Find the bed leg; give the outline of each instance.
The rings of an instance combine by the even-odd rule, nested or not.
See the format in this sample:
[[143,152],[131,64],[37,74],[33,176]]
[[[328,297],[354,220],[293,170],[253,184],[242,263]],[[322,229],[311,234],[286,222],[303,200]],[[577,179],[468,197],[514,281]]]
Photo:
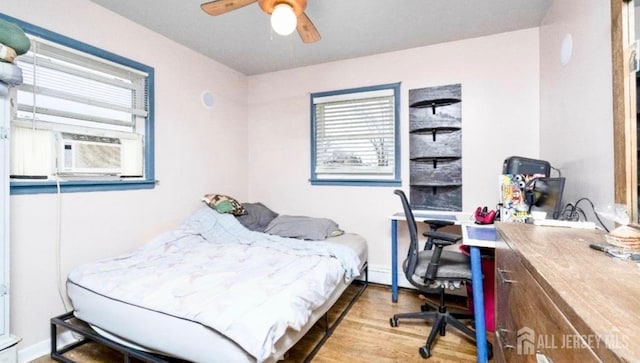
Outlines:
[[[73,315],[73,311],[51,319],[51,358],[56,361],[68,363],[74,363],[74,361],[64,356],[64,354],[86,343],[91,341],[118,351],[123,354],[123,361],[129,363],[132,359],[150,363],[170,363],[165,357],[141,351],[135,349],[110,340],[100,335],[90,328],[88,324],[77,318]],[[70,344],[60,349],[57,348],[57,326],[67,329],[72,332],[81,336],[81,340]]]
[[304,361],[306,363],[311,362],[319,350],[332,334],[337,327],[353,306],[364,292],[368,285],[368,263],[364,263],[363,269],[365,276],[365,281],[359,281],[353,280],[352,284],[362,285],[361,286],[355,295],[350,301],[345,309],[341,313],[336,320],[332,325],[329,324],[328,311],[324,314],[325,326],[325,333],[321,340],[317,343],[313,349],[307,356]]
[[330,328],[331,328],[329,324],[329,318],[328,313],[325,313],[324,315],[325,331],[325,335],[328,334],[330,334]]
[[73,312],[68,312],[58,317],[51,319],[50,323],[51,343],[51,348],[50,357],[54,360],[60,362],[70,363],[74,363],[74,361],[64,356],[63,354],[85,343],[85,341],[83,340],[70,344],[58,350],[57,343],[57,326],[67,320],[73,317]]

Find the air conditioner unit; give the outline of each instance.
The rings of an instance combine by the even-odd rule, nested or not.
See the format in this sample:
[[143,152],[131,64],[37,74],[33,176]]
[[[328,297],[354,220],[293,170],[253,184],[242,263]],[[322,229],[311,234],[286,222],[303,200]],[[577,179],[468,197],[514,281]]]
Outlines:
[[122,143],[119,138],[112,137],[96,136],[61,132],[59,133],[58,144],[59,151],[57,161],[58,173],[70,175],[76,174],[115,175],[122,173],[123,156]]

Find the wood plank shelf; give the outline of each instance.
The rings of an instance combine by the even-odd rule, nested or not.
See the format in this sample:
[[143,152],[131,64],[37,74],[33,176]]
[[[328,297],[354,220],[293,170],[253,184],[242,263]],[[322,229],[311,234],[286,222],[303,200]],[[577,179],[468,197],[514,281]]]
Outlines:
[[436,108],[441,107],[452,105],[461,102],[461,100],[456,98],[437,98],[439,99],[424,100],[420,101],[410,104],[410,107],[417,108],[431,108],[434,115],[436,112]]
[[422,135],[432,135],[432,141],[437,141],[435,137],[439,134],[447,134],[462,130],[460,127],[442,126],[438,126],[436,127],[428,127],[416,129],[410,131],[411,134]]

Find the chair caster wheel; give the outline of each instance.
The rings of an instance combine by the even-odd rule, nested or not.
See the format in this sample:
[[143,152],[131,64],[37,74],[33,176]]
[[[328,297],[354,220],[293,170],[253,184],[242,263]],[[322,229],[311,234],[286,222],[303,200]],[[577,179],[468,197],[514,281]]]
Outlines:
[[398,319],[392,317],[391,319],[390,317],[390,326],[393,327],[397,327],[398,325]]
[[490,360],[493,358],[493,347],[491,343],[492,342],[487,342],[487,359]]
[[421,306],[421,311],[423,312],[427,312],[431,310],[432,310],[431,306],[430,306],[426,304],[425,304]]
[[430,349],[424,346],[419,348],[419,352],[422,358],[426,359],[430,357],[431,356],[430,351]]

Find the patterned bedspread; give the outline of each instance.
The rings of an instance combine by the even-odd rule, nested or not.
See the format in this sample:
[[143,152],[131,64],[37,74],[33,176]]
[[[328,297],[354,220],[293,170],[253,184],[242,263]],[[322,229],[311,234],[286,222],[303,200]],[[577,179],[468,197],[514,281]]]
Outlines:
[[160,236],[132,253],[80,266],[70,272],[68,282],[121,301],[201,323],[216,330],[234,341],[260,362],[272,355],[276,341],[283,336],[287,328],[300,329],[308,320],[312,310],[322,305],[343,277],[348,280],[357,276],[360,262],[356,253],[346,246],[320,241],[306,241],[269,235],[247,230],[233,216],[216,212],[204,206],[176,229]]

